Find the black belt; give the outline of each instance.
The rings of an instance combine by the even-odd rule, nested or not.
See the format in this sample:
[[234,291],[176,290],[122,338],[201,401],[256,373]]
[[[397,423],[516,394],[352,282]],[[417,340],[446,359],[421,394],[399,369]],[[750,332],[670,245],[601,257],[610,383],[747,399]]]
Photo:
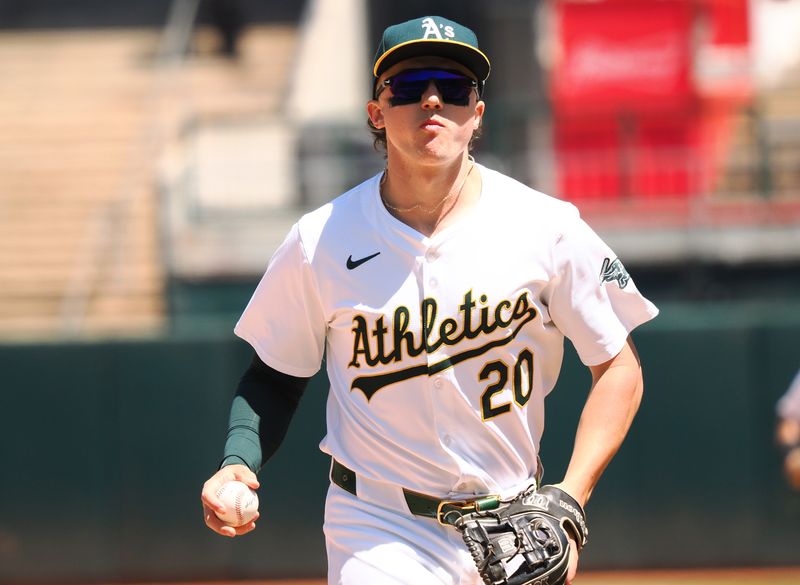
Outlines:
[[[493,495],[483,496],[477,499],[464,501],[456,500],[442,500],[403,488],[403,492],[409,511],[415,515],[435,519],[442,524],[452,524],[465,513],[489,510],[497,508],[500,502],[499,496]],[[330,477],[333,483],[357,497],[357,479],[355,473],[334,459],[333,458]]]

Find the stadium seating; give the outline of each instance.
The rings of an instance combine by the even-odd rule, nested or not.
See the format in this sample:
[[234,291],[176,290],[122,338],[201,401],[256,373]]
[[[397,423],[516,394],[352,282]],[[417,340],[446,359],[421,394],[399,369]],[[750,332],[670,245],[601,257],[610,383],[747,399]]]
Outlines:
[[236,62],[216,56],[212,31],[201,28],[196,31],[188,57],[179,64],[155,62],[160,34],[157,29],[128,29],[3,32],[0,39],[0,127],[0,337],[139,334],[155,332],[163,325],[165,277],[162,256],[157,181],[159,162],[180,143],[180,130],[197,117],[235,111],[275,109],[285,89],[285,69],[290,61],[296,34],[293,26],[275,25],[251,28],[242,39],[242,54]]

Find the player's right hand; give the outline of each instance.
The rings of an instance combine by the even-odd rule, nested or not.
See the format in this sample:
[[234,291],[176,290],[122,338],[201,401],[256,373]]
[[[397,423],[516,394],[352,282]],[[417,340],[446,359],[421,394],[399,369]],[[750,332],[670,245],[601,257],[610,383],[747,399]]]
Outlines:
[[255,474],[247,466],[239,464],[224,466],[204,483],[201,495],[201,499],[205,524],[213,531],[223,536],[232,537],[243,535],[255,529],[255,522],[258,518],[258,515],[250,522],[242,526],[234,527],[225,523],[217,517],[215,511],[223,512],[224,506],[216,495],[223,484],[229,481],[236,480],[243,482],[253,489],[258,489],[259,483]]

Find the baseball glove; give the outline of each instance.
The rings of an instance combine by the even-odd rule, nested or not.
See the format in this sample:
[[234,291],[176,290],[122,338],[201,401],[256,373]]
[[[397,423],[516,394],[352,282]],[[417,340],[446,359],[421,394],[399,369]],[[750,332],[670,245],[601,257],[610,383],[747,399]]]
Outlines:
[[474,560],[485,585],[560,585],[566,582],[570,550],[567,532],[574,538],[580,550],[586,542],[588,533],[584,513],[581,507],[569,494],[554,486],[544,486],[539,489],[532,488],[523,492],[510,501],[501,501],[496,508],[486,511],[476,511],[463,514],[451,523],[459,530]]

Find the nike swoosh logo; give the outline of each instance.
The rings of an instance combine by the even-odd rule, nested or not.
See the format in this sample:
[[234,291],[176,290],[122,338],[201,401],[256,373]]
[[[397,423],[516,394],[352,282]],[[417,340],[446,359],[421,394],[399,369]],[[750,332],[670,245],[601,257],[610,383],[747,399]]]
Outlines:
[[373,254],[357,260],[353,260],[351,255],[347,258],[346,266],[348,270],[352,270],[358,267],[368,261],[374,258],[380,254],[380,251]]

